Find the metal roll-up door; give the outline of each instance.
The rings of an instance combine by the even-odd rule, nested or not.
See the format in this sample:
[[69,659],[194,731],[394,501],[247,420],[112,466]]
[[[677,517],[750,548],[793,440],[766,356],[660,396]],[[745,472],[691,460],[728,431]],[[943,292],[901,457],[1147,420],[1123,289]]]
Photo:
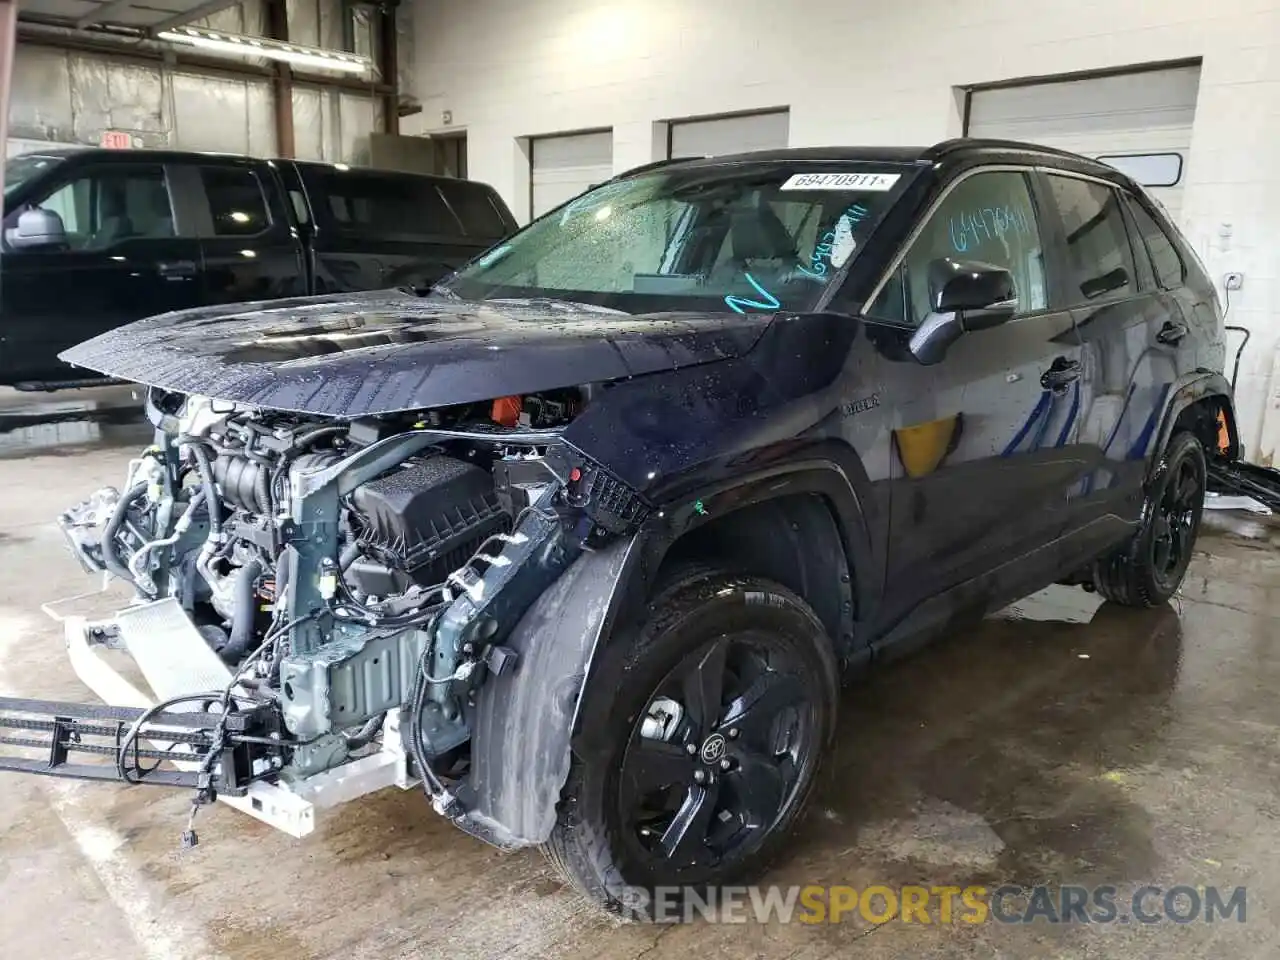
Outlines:
[[531,208],[533,216],[537,217],[595,185],[612,177],[612,131],[585,133],[533,138],[530,142],[531,188]]
[[669,157],[678,158],[713,156],[763,150],[787,148],[789,141],[789,114],[786,110],[772,112],[714,118],[671,121]]
[[1189,154],[1200,72],[1196,65],[972,91],[970,96],[967,131],[968,136],[1020,140],[1066,150],[1104,160],[1145,185],[1177,220]]

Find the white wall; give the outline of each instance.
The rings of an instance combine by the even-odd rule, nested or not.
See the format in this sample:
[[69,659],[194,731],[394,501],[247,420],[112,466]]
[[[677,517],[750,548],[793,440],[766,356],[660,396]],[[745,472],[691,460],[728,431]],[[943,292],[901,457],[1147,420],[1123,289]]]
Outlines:
[[1266,460],[1280,447],[1280,198],[1280,0],[992,0],[963,4],[950,0],[811,0],[801,5],[771,0],[508,0],[416,0],[416,60],[424,130],[432,130],[444,110],[452,111],[452,129],[467,129],[470,176],[491,182],[522,217],[528,210],[528,162],[517,138],[574,129],[613,128],[615,171],[658,158],[654,123],[671,118],[789,106],[791,145],[930,143],[961,132],[958,86],[1195,57],[1203,62],[1182,221],[1216,280],[1228,269],[1246,273],[1245,289],[1233,295],[1229,320],[1255,331],[1242,365],[1238,399],[1245,441],[1253,458]]

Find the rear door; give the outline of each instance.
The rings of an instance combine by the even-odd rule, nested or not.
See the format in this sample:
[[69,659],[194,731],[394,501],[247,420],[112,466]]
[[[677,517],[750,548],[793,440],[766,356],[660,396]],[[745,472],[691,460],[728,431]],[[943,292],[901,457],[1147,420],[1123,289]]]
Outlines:
[[170,170],[160,163],[110,161],[75,166],[31,204],[59,214],[66,232],[66,245],[35,249],[14,249],[7,238],[22,209],[7,212],[3,260],[4,282],[0,287],[0,369],[6,382],[29,380],[62,380],[85,376],[55,359],[60,351],[128,322],[172,310],[198,306],[202,298],[197,274],[200,251],[193,224],[175,207]]
[[314,164],[298,164],[314,223],[312,241],[317,293],[370,290],[401,286],[424,290],[491,245],[505,231],[501,213],[494,208],[483,185],[442,178]]
[[202,259],[201,290],[204,303],[212,305],[303,295],[309,290],[302,245],[286,208],[286,197],[270,164],[239,158],[202,157],[174,166],[179,199],[197,225]]
[[[1146,458],[1155,439],[1168,395],[1180,373],[1191,371],[1195,367],[1190,321],[1178,298],[1185,270],[1178,254],[1144,208],[1132,206],[1120,189],[1106,182],[1058,171],[1046,173],[1047,192],[1063,227],[1065,268],[1070,278],[1063,288],[1083,342],[1085,371],[1080,442],[1090,461],[1074,501],[1073,527],[1083,532],[1082,551],[1095,551],[1122,537],[1140,514]],[[1159,254],[1158,274],[1144,230]]]
[[1052,222],[1045,219],[1033,172],[1015,166],[966,172],[948,186],[917,229],[901,261],[867,311],[869,317],[916,329],[930,317],[928,274],[930,262],[943,258],[991,264],[1011,271],[1020,305],[1015,317],[1001,325],[963,334],[936,365],[923,365],[904,352],[886,351],[885,398],[892,418],[894,454],[885,616],[892,623],[924,600],[967,585],[974,593],[957,602],[1000,603],[1053,578],[1059,560],[1053,544],[1066,526],[1068,488],[1079,473],[1078,457],[1072,450],[1077,428],[1080,352],[1070,312],[1053,307],[1051,275],[1044,250],[1052,238]]

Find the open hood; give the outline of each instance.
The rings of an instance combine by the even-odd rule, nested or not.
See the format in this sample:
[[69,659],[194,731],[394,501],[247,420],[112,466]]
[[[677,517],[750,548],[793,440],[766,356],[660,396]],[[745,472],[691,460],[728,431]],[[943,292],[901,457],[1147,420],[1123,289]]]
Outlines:
[[60,354],[63,361],[107,375],[160,388],[275,409],[348,418],[456,404],[658,372],[741,356],[753,346],[770,321],[770,314],[660,314],[635,316],[590,305],[538,300],[471,302],[386,292],[264,302],[169,313],[110,331]]

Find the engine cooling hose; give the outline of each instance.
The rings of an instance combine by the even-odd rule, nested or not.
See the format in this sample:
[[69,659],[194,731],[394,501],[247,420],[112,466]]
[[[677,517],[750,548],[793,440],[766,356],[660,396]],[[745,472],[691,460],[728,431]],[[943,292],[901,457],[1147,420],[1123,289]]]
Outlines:
[[261,562],[255,559],[242,566],[236,575],[237,579],[234,587],[233,604],[233,614],[229,642],[218,652],[222,659],[231,664],[236,664],[245,656],[252,641],[257,599],[255,589],[256,583],[263,570]]
[[205,500],[210,522],[210,537],[216,537],[221,534],[221,505],[218,496],[211,462],[202,442],[191,438],[179,438],[179,443],[184,445],[190,450],[197,465],[205,491]]
[[108,522],[104,528],[100,543],[104,564],[111,573],[128,582],[133,582],[133,574],[119,558],[115,549],[115,537],[123,523],[129,506],[135,500],[146,492],[148,484],[143,480],[129,489],[120,497]]

